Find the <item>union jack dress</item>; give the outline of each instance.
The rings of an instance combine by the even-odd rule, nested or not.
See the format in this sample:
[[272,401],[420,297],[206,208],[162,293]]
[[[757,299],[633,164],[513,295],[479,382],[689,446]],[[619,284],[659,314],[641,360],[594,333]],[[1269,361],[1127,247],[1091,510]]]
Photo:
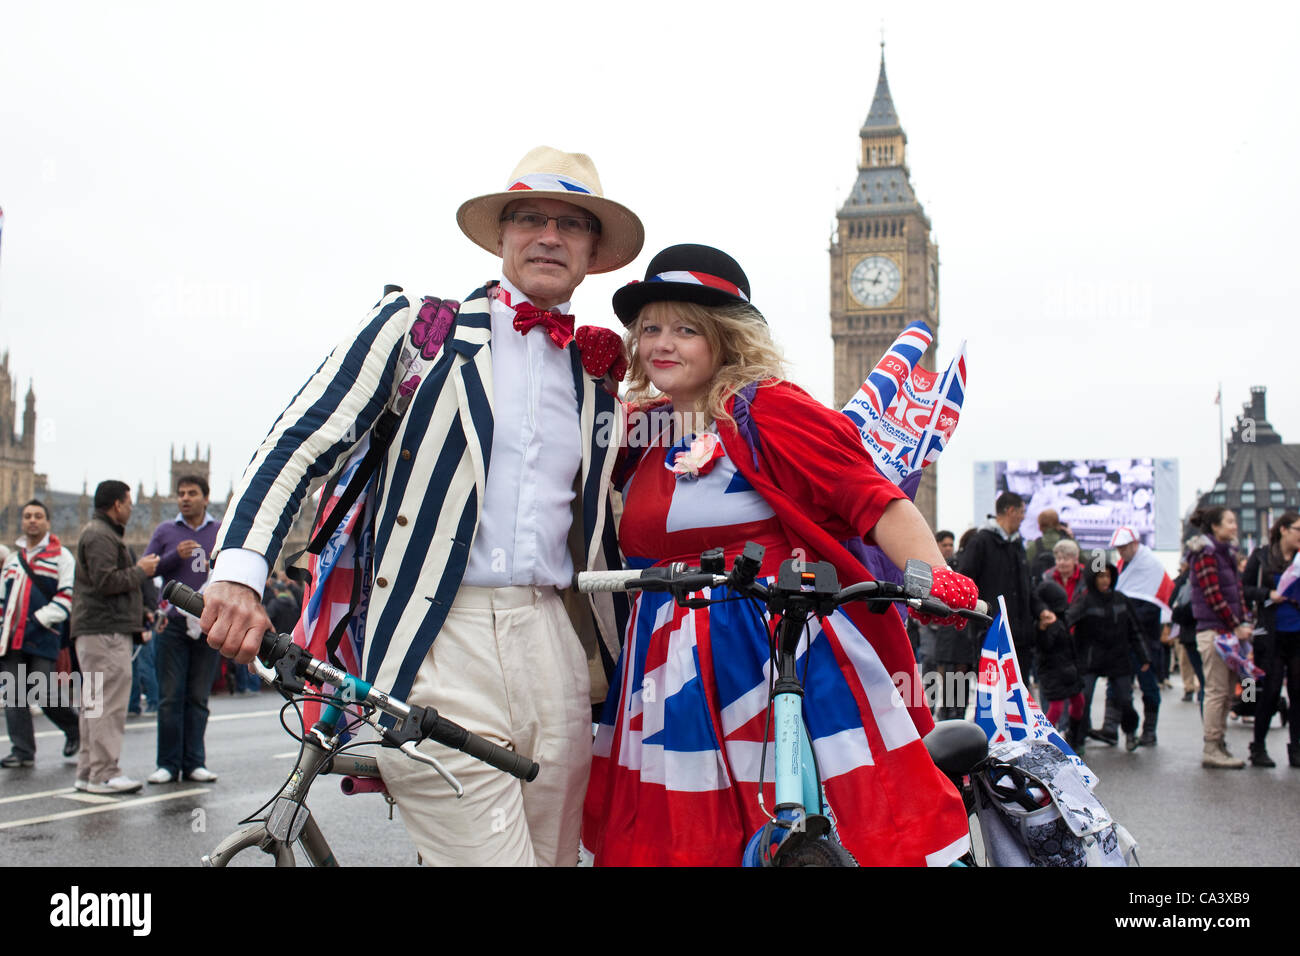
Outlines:
[[[584,813],[583,841],[598,865],[739,865],[746,842],[767,820],[757,800],[761,764],[765,807],[773,809],[773,750],[765,745],[771,671],[769,625],[753,602],[741,599],[696,610],[678,607],[669,594],[637,593],[623,648],[598,729]],[[820,625],[814,620],[798,651],[798,671],[806,686],[803,713],[839,838],[861,863],[883,865],[948,864],[968,848],[967,822],[954,789],[934,768],[897,690],[870,641],[846,614],[839,610]],[[766,546],[762,576],[770,579],[793,551],[777,514],[725,454],[697,478],[679,478],[669,470],[676,449],[655,445],[647,449],[625,487],[620,541],[631,567],[697,562],[704,549],[724,547],[728,568],[747,540]]]

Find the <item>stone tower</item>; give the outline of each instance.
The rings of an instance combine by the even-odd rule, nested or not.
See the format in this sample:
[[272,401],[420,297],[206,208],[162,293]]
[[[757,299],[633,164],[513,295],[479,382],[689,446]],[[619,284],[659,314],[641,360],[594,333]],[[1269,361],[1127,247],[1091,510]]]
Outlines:
[[[830,304],[834,362],[834,402],[837,409],[849,400],[901,330],[912,321],[923,320],[936,336],[922,363],[933,370],[939,330],[938,281],[938,249],[931,239],[931,224],[913,190],[906,161],[907,138],[894,106],[887,80],[883,41],[879,73],[871,108],[861,128],[857,178],[837,217],[837,227],[830,246]],[[915,502],[932,527],[936,517],[936,465],[927,468]]]
[[18,391],[9,369],[9,354],[6,350],[0,361],[0,533],[7,544],[21,533],[21,508],[24,503],[34,497],[36,484],[35,461],[36,413],[34,391],[30,382],[25,398],[21,437],[15,430],[17,425]]
[[171,449],[170,458],[169,486],[164,493],[165,497],[170,498],[175,495],[179,478],[186,475],[197,475],[201,476],[210,483],[211,446],[209,444],[206,458],[201,456],[199,445],[196,443],[193,459],[186,458],[184,448],[181,449],[181,457],[177,459],[174,444]]

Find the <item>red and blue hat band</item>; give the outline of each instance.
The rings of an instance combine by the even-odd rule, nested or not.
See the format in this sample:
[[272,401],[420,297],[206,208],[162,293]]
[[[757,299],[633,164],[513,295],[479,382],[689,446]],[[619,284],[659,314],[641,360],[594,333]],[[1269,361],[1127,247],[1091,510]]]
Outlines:
[[722,278],[701,272],[693,271],[668,271],[656,275],[646,280],[648,282],[668,282],[706,286],[724,291],[748,303],[750,299],[739,287]]
[[516,191],[539,190],[555,192],[571,192],[591,195],[592,191],[589,187],[573,179],[556,174],[542,173],[535,173],[526,175],[508,185],[507,191]]

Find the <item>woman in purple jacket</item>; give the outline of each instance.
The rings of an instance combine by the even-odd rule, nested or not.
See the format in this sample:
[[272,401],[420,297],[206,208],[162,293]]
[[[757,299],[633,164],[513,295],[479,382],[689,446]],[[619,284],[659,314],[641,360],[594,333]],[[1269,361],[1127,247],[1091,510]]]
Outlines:
[[1203,717],[1204,748],[1202,767],[1242,769],[1244,761],[1229,754],[1224,739],[1234,680],[1232,672],[1215,647],[1216,635],[1234,632],[1239,640],[1249,640],[1253,628],[1245,621],[1240,578],[1238,572],[1237,521],[1233,511],[1220,507],[1197,509],[1190,518],[1190,524],[1202,533],[1188,542],[1192,587],[1191,601],[1196,620],[1197,647],[1203,661],[1205,694]]

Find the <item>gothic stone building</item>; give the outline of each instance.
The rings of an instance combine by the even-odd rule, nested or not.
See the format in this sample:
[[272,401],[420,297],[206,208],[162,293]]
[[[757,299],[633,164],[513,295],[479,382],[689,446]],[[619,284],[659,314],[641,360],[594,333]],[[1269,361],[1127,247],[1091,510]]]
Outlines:
[[21,435],[16,432],[17,420],[18,392],[9,370],[9,354],[6,350],[0,362],[0,536],[0,540],[9,545],[21,532],[21,511],[23,503],[34,497],[38,477],[35,472],[35,395],[30,381],[25,399]]
[[[886,75],[883,46],[880,67],[873,103],[860,132],[860,153],[857,178],[848,197],[837,214],[837,228],[830,247],[830,306],[834,361],[834,404],[840,408],[850,399],[902,329],[915,320],[925,321],[935,337],[921,364],[934,369],[939,327],[938,286],[938,249],[931,239],[931,224],[913,190],[906,161],[907,138],[894,107]],[[927,467],[916,497],[916,505],[933,527],[936,515],[936,465]]]
[[1287,509],[1300,510],[1300,444],[1285,444],[1266,418],[1266,387],[1252,387],[1250,401],[1244,405],[1227,441],[1225,462],[1211,491],[1199,497],[1198,507],[1221,506],[1233,510],[1238,516],[1240,539],[1249,547],[1266,540],[1271,523]]
[[[106,478],[117,477],[130,483],[129,476],[97,475],[92,461],[87,463],[87,470],[96,476],[93,482],[85,481],[80,492],[49,489],[46,475],[35,472],[36,428],[35,394],[31,383],[26,393],[21,436],[16,431],[17,388],[9,371],[9,357],[7,351],[0,360],[0,541],[10,547],[21,534],[21,511],[23,503],[37,497],[51,510],[51,530],[74,553],[81,529],[90,519],[93,508],[93,485]],[[166,489],[155,487],[152,495],[146,495],[144,484],[140,481],[132,495],[134,509],[126,530],[126,541],[138,554],[142,554],[157,524],[174,519],[179,512],[175,497],[176,480],[185,475],[199,475],[210,481],[211,446],[205,458],[196,444],[192,458],[182,449],[179,458],[173,445],[169,460],[169,480]],[[310,497],[314,484],[282,547],[282,556],[290,555],[305,548],[315,509]],[[230,492],[223,498],[211,496],[208,511],[220,521],[229,502]]]

